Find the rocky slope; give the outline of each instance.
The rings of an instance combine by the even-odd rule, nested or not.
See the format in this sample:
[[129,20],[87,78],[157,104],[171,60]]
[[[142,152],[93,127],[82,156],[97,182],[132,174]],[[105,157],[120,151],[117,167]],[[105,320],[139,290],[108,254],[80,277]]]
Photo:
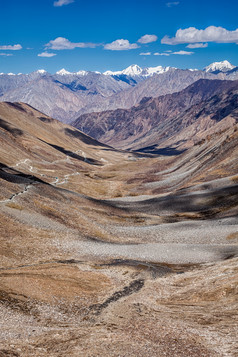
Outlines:
[[148,152],[156,151],[160,148],[176,148],[176,150],[181,150],[190,147],[204,139],[208,136],[222,131],[234,125],[238,122],[238,93],[237,82],[234,87],[224,91],[217,93],[209,99],[192,106],[184,112],[177,115],[166,123],[158,123],[157,127],[152,128],[143,138],[134,141],[131,146],[135,149],[144,145],[148,148],[142,150]]
[[[223,92],[228,92],[233,89],[237,90],[238,82],[233,81],[205,80],[201,79],[180,92],[163,96],[156,98],[145,98],[137,105],[128,110],[119,109],[114,111],[101,112],[82,115],[73,123],[73,125],[96,139],[119,148],[125,148],[132,147],[138,149],[148,146],[159,144],[167,138],[183,130],[185,121],[182,113],[186,113],[187,118],[189,117],[192,123],[198,116],[196,115],[200,106],[202,111],[205,101],[217,94],[218,96]],[[227,105],[226,100],[223,105],[221,98],[216,100],[216,108],[213,101],[207,103],[207,112],[209,105],[211,113],[216,110],[221,106],[220,110]],[[231,97],[230,101],[235,103],[231,109],[235,109],[236,103],[235,99]],[[188,109],[196,104],[197,107],[190,110]],[[189,120],[185,126],[189,126]],[[186,140],[191,137],[186,136]]]

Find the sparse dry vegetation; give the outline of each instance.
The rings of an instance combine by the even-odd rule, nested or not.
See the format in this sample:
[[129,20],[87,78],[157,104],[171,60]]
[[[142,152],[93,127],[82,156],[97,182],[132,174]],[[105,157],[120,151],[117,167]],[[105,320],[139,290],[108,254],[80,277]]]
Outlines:
[[229,240],[238,240],[238,232],[235,232],[230,234],[227,236],[228,241]]
[[6,206],[12,208],[12,209],[23,210],[24,208],[24,207],[14,202],[10,202],[6,204]]

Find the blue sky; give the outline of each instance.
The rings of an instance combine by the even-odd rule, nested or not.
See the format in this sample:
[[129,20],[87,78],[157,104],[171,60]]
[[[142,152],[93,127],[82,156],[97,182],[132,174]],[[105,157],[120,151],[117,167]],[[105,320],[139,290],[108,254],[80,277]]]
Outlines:
[[64,67],[67,71],[90,70],[97,71],[120,70],[132,64],[137,64],[142,67],[163,65],[184,68],[202,68],[212,62],[226,59],[234,65],[238,65],[238,0],[221,1],[217,0],[183,0],[179,1],[131,0],[119,0],[115,2],[107,0],[96,1],[72,0],[0,0],[1,19],[0,26],[0,72],[28,73],[41,68],[53,73]]

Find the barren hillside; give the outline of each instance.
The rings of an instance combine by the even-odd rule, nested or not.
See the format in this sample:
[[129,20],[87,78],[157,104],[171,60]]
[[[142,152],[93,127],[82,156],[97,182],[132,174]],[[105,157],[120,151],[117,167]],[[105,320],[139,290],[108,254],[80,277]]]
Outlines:
[[205,137],[190,148],[181,153],[176,152],[152,154],[116,150],[93,139],[74,128],[63,124],[22,103],[0,103],[0,157],[0,228],[1,263],[0,272],[0,356],[53,356],[165,356],[186,357],[235,356],[237,348],[238,222],[238,128],[235,122],[219,131]]

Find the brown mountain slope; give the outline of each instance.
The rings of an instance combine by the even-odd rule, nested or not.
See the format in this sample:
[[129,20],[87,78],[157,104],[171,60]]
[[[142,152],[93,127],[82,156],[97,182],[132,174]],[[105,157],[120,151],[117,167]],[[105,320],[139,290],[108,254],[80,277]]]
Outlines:
[[[238,81],[200,80],[180,92],[159,97],[154,99],[150,98],[144,98],[139,105],[133,107],[129,110],[125,110],[119,109],[115,111],[87,114],[83,115],[76,120],[73,125],[93,137],[105,143],[108,143],[116,147],[121,148],[136,147],[137,149],[146,146],[152,145],[149,139],[150,132],[154,130],[157,134],[157,142],[162,138],[171,133],[170,124],[170,120],[172,120],[192,106],[206,100],[217,93],[229,90],[238,86]],[[140,145],[140,141],[145,135],[149,143],[145,139]],[[178,124],[176,129],[179,130]],[[137,143],[132,146],[133,142]]]
[[191,146],[205,138],[209,135],[220,132],[234,125],[238,120],[238,89],[235,88],[216,95],[207,100],[193,106],[184,112],[172,118],[164,123],[158,123],[157,127],[152,128],[144,137],[134,141],[131,146],[134,149],[140,148],[144,145],[147,147],[141,150],[144,152],[154,152],[160,148],[167,148],[172,147],[178,150],[182,150]]
[[237,288],[238,222],[237,217],[238,129],[237,124],[210,136],[180,155],[174,156],[150,156],[117,151],[94,140],[75,129],[50,118],[22,103],[0,103],[0,159],[0,356],[34,357],[51,356],[125,356],[207,357],[234,356],[237,348]]

